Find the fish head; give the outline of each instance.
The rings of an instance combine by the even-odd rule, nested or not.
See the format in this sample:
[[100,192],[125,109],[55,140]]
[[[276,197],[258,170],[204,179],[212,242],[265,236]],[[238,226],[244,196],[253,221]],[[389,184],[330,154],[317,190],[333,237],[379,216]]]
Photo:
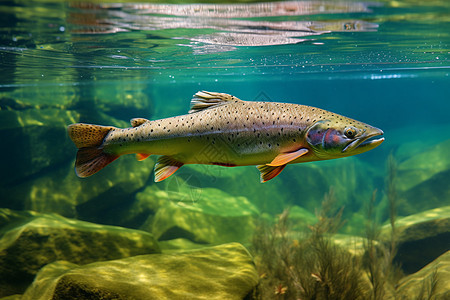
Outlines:
[[328,159],[351,156],[371,150],[380,145],[385,139],[379,136],[383,135],[383,131],[377,128],[361,122],[348,118],[339,116],[338,118],[318,121],[308,128],[306,134],[306,140],[316,156],[322,159]]

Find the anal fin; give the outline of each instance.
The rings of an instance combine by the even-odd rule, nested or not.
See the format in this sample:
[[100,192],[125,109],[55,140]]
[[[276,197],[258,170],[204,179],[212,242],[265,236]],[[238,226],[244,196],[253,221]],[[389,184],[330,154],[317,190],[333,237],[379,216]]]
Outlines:
[[179,162],[168,156],[163,156],[159,157],[155,166],[155,182],[159,182],[169,177],[175,173],[182,165],[183,167],[183,163]]
[[305,148],[301,148],[297,150],[292,152],[278,154],[269,164],[266,165],[270,166],[278,166],[285,165],[301,156],[302,156],[309,152],[309,150]]
[[280,174],[285,167],[286,165],[277,166],[261,165],[257,166],[257,167],[261,174],[260,175],[261,183],[267,182],[275,177]]
[[119,157],[118,155],[106,154],[103,150],[96,147],[87,147],[85,148],[80,148],[77,153],[75,168],[76,173],[78,177],[87,177],[92,175],[96,173],[102,169],[107,165],[112,162]]

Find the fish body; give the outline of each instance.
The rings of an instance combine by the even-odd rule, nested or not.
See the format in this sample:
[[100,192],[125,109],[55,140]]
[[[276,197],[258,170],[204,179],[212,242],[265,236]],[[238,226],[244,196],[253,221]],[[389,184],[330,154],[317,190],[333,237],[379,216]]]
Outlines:
[[202,91],[195,94],[189,114],[151,121],[144,119],[133,119],[131,123],[133,127],[122,129],[113,127],[85,124],[73,124],[68,127],[69,135],[79,149],[76,164],[77,175],[81,177],[90,176],[120,156],[135,153],[140,161],[151,155],[161,155],[155,167],[155,181],[164,180],[185,164],[209,164],[227,166],[240,166],[257,165],[261,173],[261,181],[264,182],[278,175],[287,164],[331,159],[359,154],[374,148],[383,142],[384,138],[371,139],[384,133],[381,130],[361,122],[318,108],[295,104],[271,102],[256,102],[244,101],[227,94]]

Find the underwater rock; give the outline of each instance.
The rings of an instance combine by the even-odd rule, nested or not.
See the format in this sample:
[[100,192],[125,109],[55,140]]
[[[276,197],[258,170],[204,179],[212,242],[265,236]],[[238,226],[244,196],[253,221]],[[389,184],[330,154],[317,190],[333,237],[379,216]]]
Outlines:
[[164,254],[142,255],[116,260],[94,263],[78,267],[66,262],[57,262],[47,265],[38,273],[34,282],[27,290],[23,296],[22,300],[57,299],[193,299],[243,299],[252,292],[259,280],[252,258],[244,247],[237,243],[231,243],[214,247],[171,254]]
[[[400,295],[401,299],[426,299],[445,300],[450,299],[450,275],[450,251],[447,251],[432,262],[417,272],[401,279],[398,285],[397,294]],[[428,297],[431,291],[434,291],[431,298]]]
[[171,253],[181,251],[192,250],[202,248],[206,247],[205,246],[204,244],[198,244],[191,241],[187,239],[182,238],[178,238],[178,239],[169,240],[165,241],[159,241],[158,244],[160,247],[163,253]]
[[[408,274],[414,273],[450,249],[450,206],[445,206],[406,217],[400,218],[396,221],[397,243],[398,250],[393,262],[399,263],[404,272]],[[390,236],[390,225],[386,225],[382,227],[381,240],[389,240]]]
[[20,300],[22,299],[22,295],[20,294],[14,294],[16,295],[5,296],[7,297],[0,298],[0,300]]
[[450,175],[450,157],[447,152],[450,147],[450,139],[433,146],[425,151],[415,155],[398,165],[396,185],[398,192],[398,203],[397,207],[399,215],[406,215],[441,206],[443,199],[450,199],[450,189],[448,183],[448,179]]
[[54,214],[42,214],[30,211],[18,212],[2,208],[0,214],[0,297],[23,292],[33,279],[38,270],[43,266],[57,260],[65,260],[78,264],[85,264],[97,261],[109,260],[142,254],[159,253],[160,249],[152,235],[146,232],[118,227],[99,225],[81,221],[68,219]]
[[[181,191],[158,191],[160,205],[154,217],[150,218],[140,229],[150,231],[159,240],[169,240],[179,238],[185,238],[197,243],[208,243],[212,244],[236,241],[243,242],[247,241],[253,232],[254,224],[254,219],[259,213],[258,209],[244,197],[234,197],[220,190],[212,188],[205,188],[188,193]],[[154,197],[150,194],[148,195],[144,192],[138,197]]]
[[291,223],[292,223],[292,229],[295,230],[299,230],[297,231],[308,229],[308,226],[315,224],[318,221],[316,216],[307,210],[299,206],[295,205],[289,208],[289,214],[288,218]]
[[[152,160],[148,159],[144,162],[137,162],[132,155],[123,157],[114,164],[108,167],[108,172],[103,172],[89,178],[82,179],[77,177],[73,169],[73,158],[63,167],[49,171],[41,176],[10,187],[0,188],[0,194],[4,194],[3,200],[8,202],[2,205],[5,207],[49,213],[56,213],[68,217],[77,217],[88,221],[118,225],[108,221],[113,215],[112,210],[122,209],[130,203],[130,198],[133,193],[147,184],[154,165]],[[74,148],[71,153],[75,154]]]
[[66,125],[75,122],[79,115],[73,111],[62,110],[61,108],[49,108],[45,109],[33,108],[26,109],[16,109],[0,110],[0,134],[2,137],[2,144],[8,146],[0,148],[0,164],[4,170],[11,170],[8,172],[2,172],[0,175],[1,186],[8,186],[27,179],[32,176],[53,166],[57,166],[66,163],[72,159],[73,147],[66,133]]

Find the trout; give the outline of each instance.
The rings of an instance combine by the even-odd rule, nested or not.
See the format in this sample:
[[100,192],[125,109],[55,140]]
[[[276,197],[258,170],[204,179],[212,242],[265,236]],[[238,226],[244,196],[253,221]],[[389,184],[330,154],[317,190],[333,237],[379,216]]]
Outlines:
[[277,176],[289,164],[326,160],[355,155],[375,148],[384,141],[382,130],[361,122],[315,107],[288,103],[244,101],[225,93],[199,91],[193,97],[189,114],[157,120],[137,118],[131,120],[132,127],[123,129],[114,127],[80,123],[68,125],[68,134],[78,149],[75,165],[76,174],[80,177],[91,176],[122,155],[134,153],[140,162],[151,155],[160,155],[155,166],[155,181],[159,182],[169,177],[185,164],[204,164],[230,167],[256,165],[260,173],[261,182],[265,182]]

